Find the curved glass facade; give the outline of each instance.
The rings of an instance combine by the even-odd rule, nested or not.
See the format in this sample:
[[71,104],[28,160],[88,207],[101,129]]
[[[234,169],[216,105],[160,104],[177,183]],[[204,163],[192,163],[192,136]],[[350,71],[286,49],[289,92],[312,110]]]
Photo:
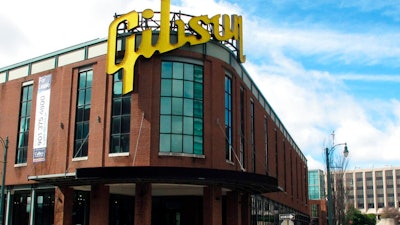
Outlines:
[[181,153],[203,155],[203,67],[199,65],[179,62],[174,62],[162,61],[161,82],[160,113],[160,135],[159,152]]

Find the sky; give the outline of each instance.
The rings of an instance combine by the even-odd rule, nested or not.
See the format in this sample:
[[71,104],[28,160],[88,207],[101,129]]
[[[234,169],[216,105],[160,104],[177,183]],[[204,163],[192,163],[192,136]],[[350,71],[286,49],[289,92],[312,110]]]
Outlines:
[[[346,143],[350,152],[347,169],[366,168],[377,168],[400,165],[400,1],[396,0],[379,1],[371,0],[348,1],[344,0],[204,0],[200,1],[188,0],[171,0],[171,11],[187,13],[193,15],[238,14],[243,17],[244,43],[244,50],[247,60],[243,65],[257,85],[307,159],[309,169],[321,169],[325,168],[324,155],[324,148],[334,149],[330,156],[335,159],[342,157],[343,146],[332,147],[337,144]],[[70,0],[66,1],[42,0],[14,0],[1,2],[0,11],[0,68],[94,39],[107,37],[108,27],[115,13],[122,14],[133,10],[142,11],[149,8],[159,12],[161,0]]]

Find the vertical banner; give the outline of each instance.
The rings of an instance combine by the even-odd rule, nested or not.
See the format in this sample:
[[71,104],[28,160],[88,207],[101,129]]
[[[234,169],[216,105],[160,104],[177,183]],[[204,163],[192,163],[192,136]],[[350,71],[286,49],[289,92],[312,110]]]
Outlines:
[[37,97],[36,104],[35,123],[34,130],[33,153],[33,162],[41,162],[45,161],[46,151],[47,145],[48,123],[49,111],[51,88],[51,81],[52,75],[50,74],[39,78],[39,84]]

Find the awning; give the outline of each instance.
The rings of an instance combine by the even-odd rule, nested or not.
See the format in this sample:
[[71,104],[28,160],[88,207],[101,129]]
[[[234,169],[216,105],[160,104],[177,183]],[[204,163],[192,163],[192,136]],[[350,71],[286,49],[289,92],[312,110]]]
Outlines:
[[233,190],[237,190],[253,194],[257,194],[283,191],[277,184],[277,179],[270,176],[247,172],[215,169],[199,168],[169,167],[151,167],[147,166],[139,167],[135,166],[133,167],[104,167],[82,168],[76,169],[75,176],[56,176],[52,177],[48,175],[44,177],[36,176],[30,176],[30,179],[42,183],[51,183],[55,185],[65,185],[70,186],[94,184],[133,183],[145,182],[152,183],[167,183],[205,185],[216,185]]

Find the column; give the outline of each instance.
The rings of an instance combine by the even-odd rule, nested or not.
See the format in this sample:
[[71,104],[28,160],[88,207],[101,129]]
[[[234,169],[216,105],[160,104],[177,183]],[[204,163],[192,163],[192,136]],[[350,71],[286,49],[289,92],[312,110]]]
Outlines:
[[4,224],[6,225],[10,224],[10,221],[11,211],[10,211],[12,206],[13,200],[13,195],[11,194],[11,190],[8,190],[7,193],[7,198],[6,207],[5,211],[6,210],[3,218],[4,220]]
[[222,223],[222,191],[221,187],[211,186],[207,186],[209,187],[204,187],[203,192],[203,224],[212,225],[221,225]]
[[232,225],[240,225],[241,217],[241,197],[239,192],[235,191],[232,191],[228,192],[226,197],[227,203],[226,202],[227,212],[226,218],[227,224]]
[[356,172],[353,172],[353,185],[354,201],[354,208],[355,208],[359,207],[357,205],[357,187]]
[[364,202],[364,206],[365,212],[368,212],[368,204],[367,197],[368,199],[367,192],[367,187],[366,172],[364,171],[362,172],[363,186],[364,186],[363,190]]
[[55,188],[54,209],[54,225],[72,225],[72,219],[73,197],[73,189],[66,187],[57,187]]
[[248,194],[243,194],[241,197],[241,219],[242,217],[241,225],[250,225],[251,207],[251,202],[250,195]]
[[102,184],[94,184],[96,185],[92,185],[90,195],[90,210],[89,223],[90,225],[107,224],[109,220],[109,187]]
[[152,190],[151,183],[138,183],[136,184],[135,197],[135,211],[134,224],[137,225],[151,225],[151,221],[152,201]]
[[34,220],[35,222],[35,213],[36,197],[36,189],[32,189],[31,191],[31,195],[30,210],[29,224],[32,225],[36,224],[35,223]]
[[384,201],[384,207],[387,207],[388,206],[387,195],[387,190],[386,175],[386,170],[382,170],[383,181],[383,185]]
[[396,169],[393,169],[393,182],[394,194],[395,208],[399,208],[400,207],[399,204],[400,199],[398,197],[397,180],[397,176]]
[[374,170],[372,171],[373,181],[373,190],[374,206],[374,212],[376,213],[378,210],[377,192],[376,179],[376,175]]

